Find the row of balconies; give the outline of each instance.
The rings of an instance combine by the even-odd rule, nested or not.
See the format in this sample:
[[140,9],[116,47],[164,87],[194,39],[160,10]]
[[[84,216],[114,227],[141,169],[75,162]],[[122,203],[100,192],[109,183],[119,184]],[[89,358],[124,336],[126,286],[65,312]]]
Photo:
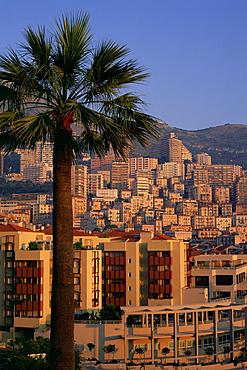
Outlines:
[[[169,323],[167,324],[159,325],[155,325],[154,329],[152,332],[154,337],[158,338],[159,337],[161,338],[165,335],[169,335],[173,338],[174,330],[174,323]],[[150,336],[151,330],[151,326],[148,327],[140,325],[133,325],[130,327],[128,327],[128,335],[145,336]],[[183,336],[194,335],[195,327],[192,322],[185,325],[185,326],[181,325],[177,325],[177,336]],[[213,321],[206,321],[202,323],[198,323],[198,334],[212,334],[214,330]],[[225,320],[223,321],[218,321],[217,328],[218,332],[226,332],[230,330],[230,322]],[[237,322],[234,326],[234,330],[240,330],[244,328],[242,320],[241,322]]]
[[149,279],[172,279],[172,271],[167,270],[163,271],[150,271],[149,269]]
[[124,306],[126,305],[126,301],[125,298],[112,298],[106,297],[105,300],[105,304],[111,304],[117,306]]
[[24,301],[22,304],[18,305],[16,305],[16,311],[43,311],[43,302],[41,301]]
[[108,279],[112,278],[119,279],[124,279],[125,277],[125,270],[111,270],[109,271],[105,271],[105,278]]
[[171,293],[173,292],[172,285],[159,285],[149,284],[149,293]]
[[41,267],[17,267],[16,270],[16,277],[43,277],[43,268]]
[[105,284],[105,292],[125,292],[125,284]]
[[149,265],[163,266],[166,265],[172,265],[172,258],[168,256],[162,257],[154,257],[150,256],[148,261]]
[[33,284],[17,284],[16,287],[16,294],[43,294],[43,285]]
[[192,269],[211,269],[209,270],[216,269],[225,269],[223,270],[230,269],[236,269],[244,266],[245,264],[246,266],[246,262],[242,262],[244,263],[239,263],[234,265],[234,264],[219,265],[215,265],[211,263],[207,266],[196,266],[198,265],[192,266]]
[[108,265],[125,265],[125,257],[110,257],[106,256],[105,259],[105,264]]

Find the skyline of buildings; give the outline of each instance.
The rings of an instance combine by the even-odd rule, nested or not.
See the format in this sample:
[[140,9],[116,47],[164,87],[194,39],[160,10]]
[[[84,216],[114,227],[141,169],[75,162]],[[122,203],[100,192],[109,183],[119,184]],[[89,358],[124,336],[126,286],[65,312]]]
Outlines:
[[[130,359],[130,353],[138,346],[145,349],[147,358],[154,362],[162,357],[161,349],[166,345],[170,350],[170,358],[175,361],[184,357],[184,351],[190,349],[193,361],[198,362],[206,357],[203,348],[213,347],[216,361],[224,357],[224,345],[229,345],[232,359],[247,340],[247,330],[245,324],[245,308],[247,293],[247,174],[240,166],[212,164],[210,155],[203,153],[198,154],[192,163],[192,155],[176,136],[172,134],[162,145],[169,161],[160,164],[157,158],[131,157],[126,161],[117,161],[111,152],[102,160],[86,156],[72,167],[72,182],[71,186],[74,226],[74,303],[77,317],[86,312],[97,314],[99,310],[109,305],[120,306],[125,314],[118,324],[122,339],[116,338],[114,343],[118,348],[117,359],[122,360]],[[0,294],[0,309],[2,316],[0,335],[4,344],[11,339],[13,326],[19,336],[49,335],[49,324],[52,269],[52,194],[14,194],[10,199],[3,196],[0,200],[0,228],[1,254],[0,275],[2,290]],[[21,172],[19,178],[29,176],[34,181],[45,181],[45,176],[38,171],[47,167],[51,148],[48,144],[41,157],[39,147],[29,160],[28,153],[21,153]],[[98,346],[107,345],[108,339],[99,337],[96,330],[115,331],[107,323],[100,327],[95,323],[91,327],[83,326],[88,338],[95,338]],[[82,323],[75,326],[75,336],[77,343],[86,347],[85,339],[81,337]],[[142,307],[146,314],[141,314],[137,329],[129,324],[129,316],[137,317]],[[17,305],[11,305],[11,300],[18,300]],[[216,323],[224,319],[225,325]],[[208,323],[214,326],[209,330]],[[143,338],[138,335],[139,328]]]

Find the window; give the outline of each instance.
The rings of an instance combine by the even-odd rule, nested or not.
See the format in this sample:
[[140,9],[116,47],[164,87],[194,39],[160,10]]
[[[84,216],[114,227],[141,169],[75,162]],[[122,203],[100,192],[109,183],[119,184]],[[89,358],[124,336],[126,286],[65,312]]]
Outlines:
[[130,287],[129,285],[128,290],[131,291],[132,289],[131,285]]
[[195,286],[199,286],[208,287],[209,285],[209,277],[207,276],[196,276],[195,279]]
[[212,347],[214,344],[214,340],[211,336],[210,338],[205,338],[204,341],[204,347]]
[[187,340],[186,343],[186,348],[194,348],[195,344],[195,341],[193,340]]
[[185,348],[185,341],[183,340],[180,341],[179,339],[178,344],[178,348]]
[[140,348],[144,350],[145,352],[147,349],[147,345],[145,344],[137,344],[139,345],[135,345],[135,349],[138,348]]
[[128,259],[128,263],[132,263],[132,260],[130,259]]
[[168,348],[170,349],[174,349],[174,342],[172,341],[173,342],[168,342]]
[[232,285],[233,283],[233,276],[231,275],[216,275],[216,285]]
[[218,340],[219,344],[219,345],[228,344],[230,341],[230,335],[228,334],[224,335],[219,336]]
[[129,305],[132,305],[132,301],[130,299],[128,302]]
[[128,277],[132,277],[132,273],[130,273],[132,272],[128,273]]
[[[154,349],[156,350],[160,350],[160,343],[154,343]],[[147,349],[150,350],[151,350],[151,343],[148,343]]]

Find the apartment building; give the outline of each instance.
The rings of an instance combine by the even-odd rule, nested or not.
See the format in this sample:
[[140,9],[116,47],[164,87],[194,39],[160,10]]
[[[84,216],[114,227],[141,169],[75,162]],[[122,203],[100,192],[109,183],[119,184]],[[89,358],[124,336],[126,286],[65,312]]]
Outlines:
[[135,196],[140,196],[147,195],[150,191],[150,182],[149,178],[145,177],[139,177],[139,176],[135,178],[132,184],[133,194]]
[[78,195],[82,196],[86,198],[88,194],[88,170],[87,166],[81,165],[74,165],[76,166],[72,166],[71,173],[71,186],[72,194],[74,195]]
[[234,166],[232,165],[195,165],[192,171],[192,178],[194,186],[202,184],[206,184],[214,186],[231,186],[233,183],[237,178],[236,172],[234,170]]
[[169,161],[171,162],[166,162],[162,164],[158,165],[156,177],[157,179],[160,178],[166,178],[168,179],[172,177],[177,176],[183,177],[184,167],[184,166],[182,163],[174,161]]
[[192,286],[197,287],[203,287],[208,289],[208,299],[211,301],[218,298],[227,298],[233,303],[245,303],[245,297],[247,293],[247,255],[200,255],[194,257],[194,265],[191,271]]
[[198,202],[195,200],[190,199],[187,199],[177,202],[175,209],[177,214],[181,214],[189,216],[197,215],[198,213]]
[[210,165],[212,164],[212,160],[211,156],[206,153],[200,153],[195,155],[195,160],[198,164],[203,165]]
[[167,160],[170,162],[175,162],[183,164],[185,160],[193,161],[192,160],[192,155],[190,151],[186,148],[182,142],[182,141],[177,138],[176,134],[172,133],[171,132],[167,141],[167,154],[169,159]]
[[206,185],[202,184],[202,185],[195,186],[191,188],[189,193],[191,198],[203,203],[212,203],[212,188],[210,185]]
[[97,173],[99,172],[95,173],[88,174],[88,194],[96,195],[97,191],[104,188],[104,175],[101,173]]
[[195,215],[191,217],[192,221],[192,223],[191,224],[193,229],[195,230],[207,228],[214,228],[215,226],[215,217],[213,216],[201,216]]
[[131,157],[133,158],[129,158],[129,175],[134,178],[136,175],[136,171],[141,170],[151,170],[157,168],[158,164],[158,160],[157,158],[141,157]]
[[104,304],[110,304],[126,306],[137,306],[167,304],[182,304],[182,288],[186,286],[187,280],[187,266],[186,259],[188,243],[165,236],[142,231],[135,230],[110,240],[101,240],[99,246],[104,256],[104,273],[105,277],[104,286]]
[[230,201],[230,188],[226,186],[217,186],[213,188],[213,202],[219,204],[229,203]]
[[129,164],[128,162],[120,161],[113,161],[111,165],[111,188],[115,189],[119,189],[119,193],[121,190],[128,189],[129,168]]
[[220,230],[223,231],[229,229],[232,225],[232,218],[231,216],[227,217],[228,216],[223,217],[225,216],[219,216],[221,217],[216,217],[215,220],[215,227]]

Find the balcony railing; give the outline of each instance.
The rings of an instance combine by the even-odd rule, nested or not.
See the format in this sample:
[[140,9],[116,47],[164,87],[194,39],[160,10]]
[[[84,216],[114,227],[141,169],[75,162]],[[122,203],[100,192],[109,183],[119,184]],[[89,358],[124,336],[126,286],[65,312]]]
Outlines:
[[245,263],[241,263],[243,264],[234,265],[218,266],[211,265],[207,266],[192,266],[192,269],[207,269],[205,270],[212,269],[210,270],[215,269],[236,269],[245,265],[247,264]]

